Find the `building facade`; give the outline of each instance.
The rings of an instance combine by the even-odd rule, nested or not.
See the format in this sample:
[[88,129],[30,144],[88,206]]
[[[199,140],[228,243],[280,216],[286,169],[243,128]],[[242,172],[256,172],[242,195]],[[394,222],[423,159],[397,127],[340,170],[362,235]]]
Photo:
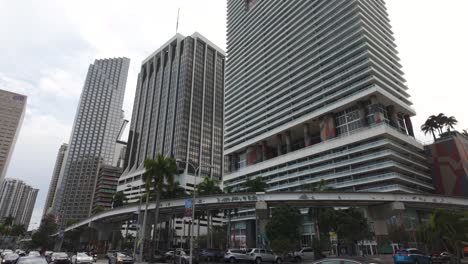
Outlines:
[[24,118],[25,111],[27,100],[26,96],[0,89],[0,186],[5,177],[7,170],[19,132],[22,123]]
[[26,229],[28,228],[38,193],[38,189],[33,188],[22,181],[17,179],[6,178],[0,186],[0,219],[11,216],[14,218],[14,224],[24,225]]
[[90,65],[78,107],[70,140],[69,147],[65,162],[63,174],[59,180],[60,184],[57,190],[53,210],[57,212],[59,226],[63,227],[68,219],[75,219],[79,220],[88,217],[91,213],[95,185],[100,165],[114,165],[114,154],[118,138],[121,132],[123,122],[122,113],[122,107],[130,60],[126,58],[114,58],[110,59],[95,60],[94,64]]
[[68,147],[68,144],[65,143],[60,146],[57,156],[52,176],[50,183],[46,201],[43,212],[43,217],[48,214],[53,212],[52,211],[52,207],[56,192],[58,184],[60,173],[64,164],[65,155],[66,155]]
[[179,161],[180,173],[177,179],[182,187],[189,189],[193,188],[195,170],[200,164],[213,166],[212,168],[206,167],[201,167],[197,174],[201,176],[209,176],[217,179],[221,179],[223,163],[222,150],[223,126],[224,66],[225,56],[223,51],[200,34],[196,33],[188,37],[178,34],[143,61],[139,75],[130,127],[125,167],[125,171],[120,179],[118,191],[125,191],[126,196],[132,199],[137,197],[143,184],[142,177],[144,170],[143,164],[145,159],[152,159],[158,154],[173,157]]
[[405,83],[384,1],[339,0],[335,1],[291,1],[229,0],[227,25],[228,57],[226,68],[225,125],[225,164],[224,187],[241,190],[247,180],[261,176],[268,186],[266,191],[296,191],[305,189],[323,179],[328,186],[344,191],[411,192],[433,192],[434,188],[422,146],[414,137],[411,117],[415,115]]
[[468,197],[468,136],[455,132],[445,133],[444,136],[436,140],[433,144],[426,146],[428,153],[436,188],[436,193],[448,196],[455,196]]

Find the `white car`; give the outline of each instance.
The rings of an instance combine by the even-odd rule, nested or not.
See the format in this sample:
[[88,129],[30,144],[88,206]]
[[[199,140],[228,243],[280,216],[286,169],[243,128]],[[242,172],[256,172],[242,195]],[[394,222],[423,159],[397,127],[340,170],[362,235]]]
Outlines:
[[314,254],[313,249],[309,247],[305,247],[298,251],[294,252],[294,254],[293,256],[295,261],[299,262],[302,261],[310,261],[314,260]]
[[278,256],[273,253],[273,251],[269,250],[261,249],[257,248],[253,248],[248,254],[250,261],[254,262],[256,264],[260,264],[263,262],[267,262],[279,264],[282,264],[282,259]]
[[79,253],[76,254],[78,255],[73,255],[72,258],[72,264],[76,264],[85,263],[89,264],[93,263],[93,257],[90,256],[85,253],[81,252]]

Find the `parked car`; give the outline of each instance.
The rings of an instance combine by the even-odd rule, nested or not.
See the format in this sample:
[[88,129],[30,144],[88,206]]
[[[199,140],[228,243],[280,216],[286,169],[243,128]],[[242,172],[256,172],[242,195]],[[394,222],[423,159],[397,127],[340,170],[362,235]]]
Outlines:
[[132,264],[134,263],[134,259],[132,257],[120,252],[116,252],[110,255],[109,256],[109,264]]
[[449,262],[452,256],[450,253],[446,252],[433,252],[431,255],[431,262],[435,264],[438,263],[445,263]]
[[295,251],[293,254],[293,259],[298,262],[303,261],[311,261],[315,259],[313,249],[309,247],[305,247],[298,251]]
[[6,255],[14,253],[13,250],[9,249],[4,249],[1,254],[1,256],[3,259]]
[[257,248],[253,248],[248,254],[249,256],[249,260],[255,263],[256,264],[260,264],[263,262],[270,262],[280,264],[282,263],[282,259],[280,257],[276,255],[270,250],[261,249]]
[[227,262],[233,263],[238,262],[243,262],[250,261],[250,258],[248,254],[247,256],[247,251],[244,249],[228,249],[224,254],[224,261]]
[[70,259],[67,253],[63,252],[55,252],[51,254],[50,261],[54,263],[55,264],[70,264]]
[[395,264],[403,263],[422,264],[430,264],[431,262],[431,257],[427,255],[426,255],[419,250],[415,248],[410,248],[408,249],[402,249],[398,250],[394,253],[393,258]]
[[92,264],[93,260],[93,258],[85,253],[84,252],[80,252],[75,255],[72,256],[72,264],[84,264],[82,263]]
[[21,257],[17,260],[16,264],[47,264],[45,257],[41,256],[24,256],[26,257]]
[[9,253],[11,254],[6,254],[2,259],[2,264],[15,264],[20,256],[18,254],[14,253]]
[[30,251],[28,254],[28,256],[30,256],[37,257],[42,255],[37,251]]
[[[175,258],[175,263],[187,264],[190,263],[190,255],[185,252],[184,250],[178,249],[174,251],[172,250],[165,253],[166,259],[167,260],[174,260]],[[199,263],[197,257],[193,258],[192,263],[197,264]],[[197,253],[193,252],[193,256],[196,256],[196,254]]]
[[108,252],[104,255],[106,256],[104,257],[108,259],[110,255],[111,255],[119,251],[117,250],[111,250],[107,251]]
[[366,264],[366,262],[361,262],[357,260],[353,259],[343,258],[323,258],[323,259],[312,262],[312,264]]
[[201,249],[198,255],[201,262],[202,261],[216,261],[222,259],[224,256],[224,254],[222,250],[216,249]]

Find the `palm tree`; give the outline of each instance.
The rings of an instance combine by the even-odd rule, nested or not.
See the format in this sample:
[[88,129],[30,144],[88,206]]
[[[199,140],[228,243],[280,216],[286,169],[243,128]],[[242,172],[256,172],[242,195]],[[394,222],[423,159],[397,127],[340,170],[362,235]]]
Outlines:
[[453,116],[449,116],[451,117],[446,117],[445,122],[444,124],[447,129],[447,132],[450,132],[450,129],[454,129],[454,127],[458,122],[458,120]]
[[144,175],[145,186],[147,191],[150,192],[151,187],[153,188],[153,192],[155,192],[156,204],[155,212],[154,217],[153,242],[153,246],[151,256],[153,256],[155,249],[157,230],[156,226],[157,226],[159,218],[160,199],[166,185],[173,186],[174,184],[174,176],[177,172],[177,167],[175,159],[158,154],[154,160],[148,159],[144,160],[144,167],[146,171]]
[[463,129],[462,134],[466,136],[468,136],[468,129]]
[[434,119],[430,119],[430,118],[425,121],[425,122],[421,127],[422,133],[423,131],[425,135],[429,133],[431,133],[433,137],[434,141],[436,141],[435,131],[437,130],[437,125],[434,121]]
[[3,222],[4,225],[7,226],[12,226],[13,223],[15,219],[14,218],[11,214],[10,216],[4,217]]
[[267,183],[262,180],[264,179],[260,176],[259,176],[254,179],[248,179],[244,185],[244,188],[245,186],[247,192],[265,192],[267,187]]
[[[197,184],[196,189],[198,195],[208,195],[219,194],[223,193],[220,187],[219,186],[219,181],[215,179],[209,178],[211,177],[204,177],[201,183]],[[209,244],[208,247],[210,248],[212,245],[212,231],[211,233],[212,218],[213,214],[217,213],[211,210],[208,210],[207,215],[207,229],[208,233],[207,240]]]
[[439,113],[438,115],[434,117],[435,120],[438,126],[439,134],[440,136],[443,132],[443,129],[447,121],[447,116],[443,113]]
[[22,225],[16,224],[12,226],[11,232],[12,236],[21,236],[25,234],[26,232],[26,227],[25,229],[24,225]]

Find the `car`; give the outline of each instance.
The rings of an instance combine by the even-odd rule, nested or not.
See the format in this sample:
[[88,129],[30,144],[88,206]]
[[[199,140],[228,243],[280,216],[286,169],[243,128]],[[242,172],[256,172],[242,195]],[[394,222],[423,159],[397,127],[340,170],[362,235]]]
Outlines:
[[20,256],[18,254],[14,253],[12,253],[5,255],[2,259],[2,264],[15,264]]
[[278,256],[273,253],[273,251],[264,249],[256,248],[252,248],[248,254],[249,258],[250,261],[256,264],[260,264],[263,262],[270,262],[280,264],[282,263],[282,259]]
[[9,249],[4,249],[1,254],[1,256],[3,259],[6,255],[14,253],[13,250]]
[[84,263],[91,264],[93,262],[93,258],[85,253],[84,252],[80,252],[75,255],[72,256],[72,264],[77,264]]
[[[166,259],[167,260],[174,260],[175,258],[175,263],[187,264],[190,263],[190,255],[185,252],[184,250],[180,249],[175,249],[175,255],[173,250],[172,250],[165,253]],[[199,263],[197,258],[193,258],[192,263],[196,263],[195,264]],[[196,256],[195,252],[192,256]]]
[[107,251],[107,253],[105,254],[105,258],[107,258],[108,260],[109,256],[110,256],[119,251],[117,250],[111,250]]
[[394,263],[397,264],[402,263],[423,264],[430,264],[431,262],[431,257],[426,255],[419,250],[415,248],[410,248],[406,249],[400,249],[395,252],[393,256]]
[[42,255],[37,251],[30,251],[28,254],[28,256],[37,256],[35,257],[40,256]]
[[295,251],[293,254],[293,259],[298,262],[303,261],[312,261],[315,259],[313,249],[309,247],[305,247],[298,251]]
[[450,261],[453,255],[448,252],[433,252],[430,257],[431,257],[431,262],[434,263],[446,263]]
[[247,251],[244,249],[228,249],[224,254],[224,261],[227,262],[233,263],[238,262],[245,262],[250,260],[249,256],[247,255]]
[[108,264],[132,264],[134,263],[134,259],[132,257],[125,254],[121,252],[116,252],[110,255],[109,256]]
[[224,256],[223,251],[218,249],[201,249],[199,254],[198,254],[200,261],[214,261],[222,259]]
[[26,257],[21,257],[17,260],[16,264],[47,264],[45,257],[41,256],[24,256]]
[[70,259],[67,253],[63,252],[53,252],[50,257],[50,261],[54,263],[55,264],[70,264]]
[[325,258],[318,260],[311,263],[312,264],[366,264],[366,262],[362,262],[358,260],[354,259],[344,258]]

